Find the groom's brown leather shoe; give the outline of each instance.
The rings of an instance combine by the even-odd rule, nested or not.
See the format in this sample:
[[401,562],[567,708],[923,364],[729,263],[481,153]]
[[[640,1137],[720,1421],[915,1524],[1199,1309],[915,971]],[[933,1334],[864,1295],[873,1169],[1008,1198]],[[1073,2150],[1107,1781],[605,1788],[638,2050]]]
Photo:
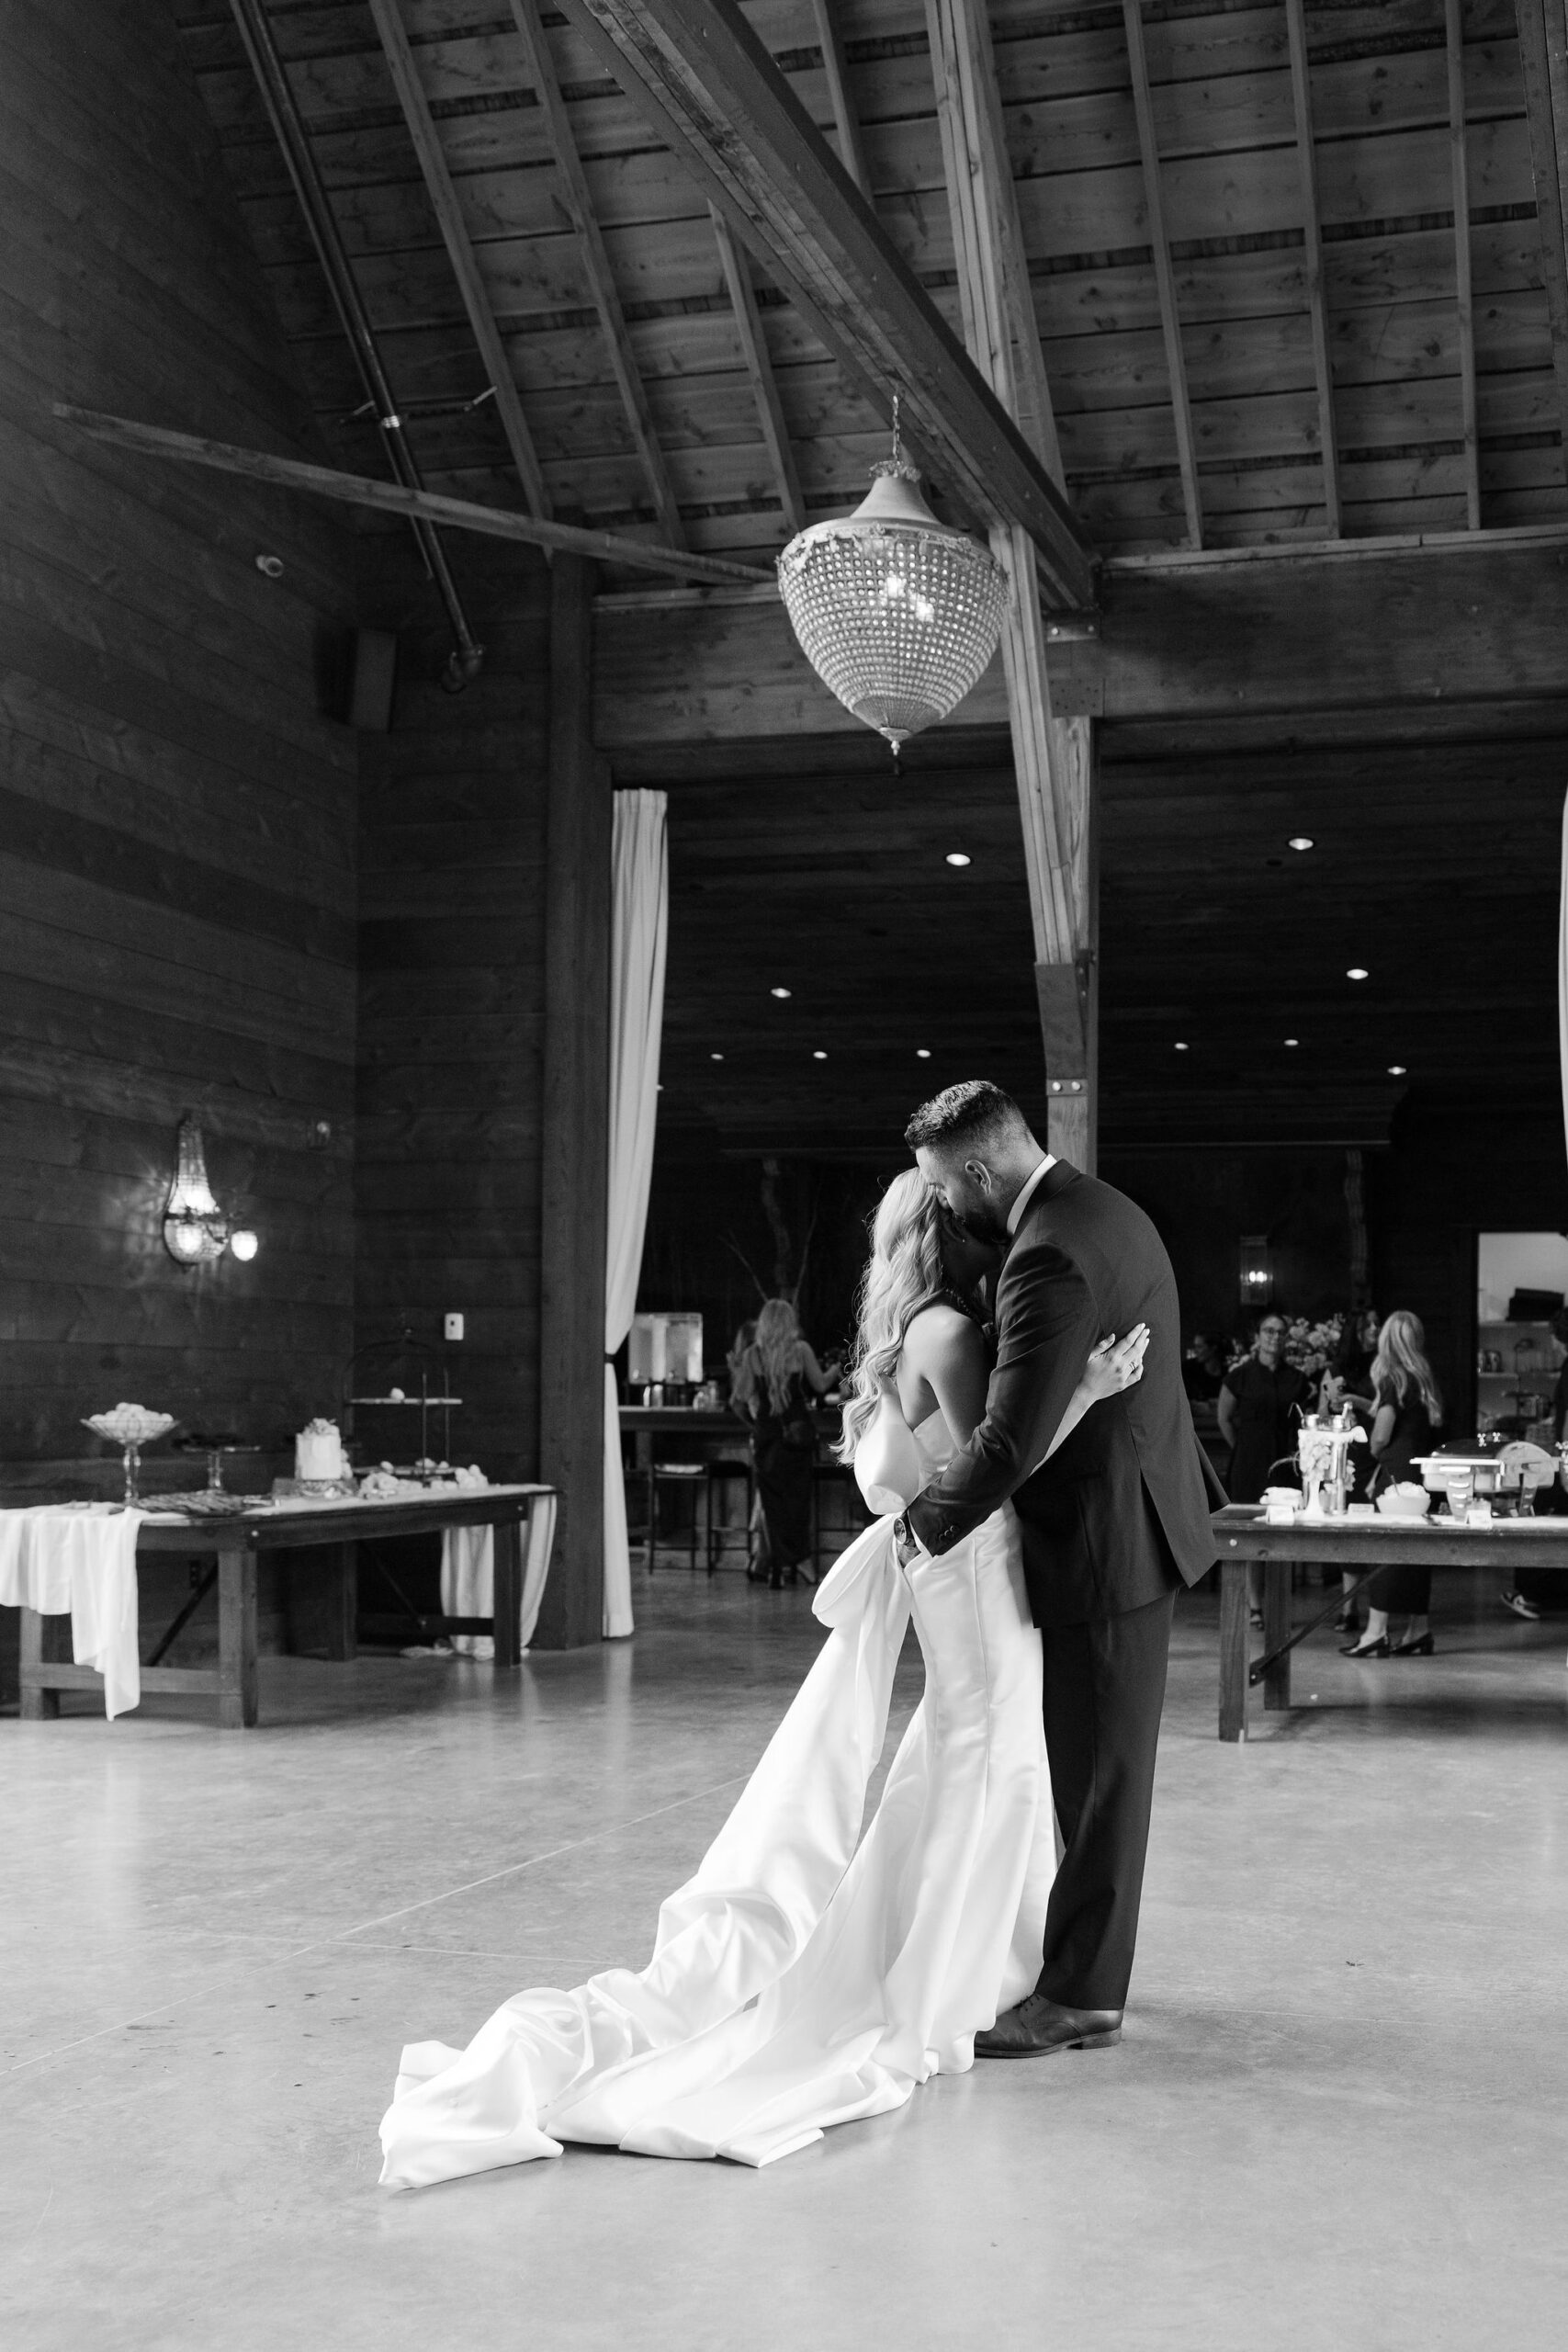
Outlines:
[[1032,1993],[1014,2007],[999,2016],[991,2029],[976,2034],[974,2046],[976,2057],[1023,2058],[1050,2054],[1066,2049],[1101,2048],[1121,2042],[1123,2011],[1073,2008],[1057,2003],[1039,1993]]

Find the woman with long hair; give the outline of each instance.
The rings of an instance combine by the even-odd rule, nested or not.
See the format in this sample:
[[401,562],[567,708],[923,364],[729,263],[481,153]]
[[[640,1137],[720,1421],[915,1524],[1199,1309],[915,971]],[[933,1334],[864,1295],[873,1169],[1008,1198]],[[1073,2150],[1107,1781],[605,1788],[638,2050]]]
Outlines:
[[[1371,1370],[1373,1409],[1370,1445],[1375,1466],[1370,1491],[1374,1496],[1410,1476],[1413,1461],[1431,1450],[1444,1418],[1443,1399],[1426,1351],[1424,1327],[1416,1314],[1403,1309],[1391,1314],[1382,1326]],[[1434,1644],[1428,1623],[1431,1568],[1403,1563],[1380,1571],[1368,1585],[1368,1623],[1364,1635],[1343,1649],[1345,1655],[1362,1659],[1433,1655]],[[1391,1642],[1389,1618],[1396,1613],[1407,1619],[1402,1640]]]
[[[812,1602],[829,1637],[741,1797],[694,1875],[662,1905],[653,1962],[641,1974],[610,1970],[572,1993],[525,1991],[502,2006],[462,2053],[432,2041],[409,2046],[383,2131],[386,2183],[406,2188],[557,2153],[567,2140],[652,2154],[767,2164],[811,2143],[829,2126],[895,2110],[932,2074],[969,2068],[976,2036],[1035,1983],[1055,1866],[1054,1817],[1043,1716],[1043,1650],[1026,1595],[1018,1521],[1010,1502],[945,1552],[900,1566],[895,1518],[884,1514],[840,1555]],[[859,1434],[857,1473],[875,1509],[902,1508],[970,1436],[985,1412],[990,1348],[970,1295],[975,1253],[912,1170],[891,1185],[874,1221],[873,1261],[863,1285],[850,1419]],[[1052,1453],[1088,1412],[1122,1412],[1121,1393],[1141,1377],[1145,1329],[1096,1348],[1049,1449]],[[928,1679],[864,1834],[866,1792],[880,1761],[896,1670],[912,1614]],[[788,1383],[788,1329],[775,1314],[756,1342]]]
[[754,1338],[743,1355],[737,1388],[744,1396],[743,1409],[753,1423],[753,1443],[762,1532],[762,1554],[748,1571],[754,1580],[764,1575],[773,1589],[795,1581],[809,1553],[813,1465],[817,1433],[811,1415],[815,1401],[837,1382],[840,1370],[836,1363],[822,1368],[803,1333],[795,1306],[782,1297],[764,1302],[757,1318]]

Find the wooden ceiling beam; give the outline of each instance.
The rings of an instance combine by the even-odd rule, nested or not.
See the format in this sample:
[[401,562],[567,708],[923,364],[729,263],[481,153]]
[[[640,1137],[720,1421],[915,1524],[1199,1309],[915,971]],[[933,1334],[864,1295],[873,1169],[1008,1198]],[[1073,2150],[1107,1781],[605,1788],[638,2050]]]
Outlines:
[[409,519],[418,518],[532,546],[727,585],[773,587],[771,576],[751,566],[598,530],[578,527],[241,447],[57,402],[51,413],[111,446],[145,455],[203,466],[288,489],[310,492]]
[[1319,417],[1319,437],[1328,536],[1337,540],[1343,535],[1334,391],[1328,334],[1326,294],[1322,260],[1315,148],[1303,0],[1285,0],[1292,81],[1303,218],[1303,265],[1307,288]]
[[474,335],[496,402],[497,412],[527,504],[534,514],[548,519],[553,508],[509,361],[479,269],[442,145],[400,16],[399,0],[369,0],[370,11]]
[[1516,0],[1520,57],[1538,217],[1540,265],[1547,296],[1564,469],[1568,473],[1568,28],[1564,0]]
[[1445,0],[1445,13],[1451,164],[1453,187],[1456,282],[1467,515],[1469,529],[1482,528],[1474,328],[1473,318],[1462,20],[1461,0]]
[[841,163],[868,201],[873,197],[869,163],[848,78],[847,54],[834,12],[835,0],[811,0],[834,117]]
[[1179,309],[1164,214],[1157,143],[1154,121],[1140,0],[1122,0],[1145,191],[1146,218],[1155,268],[1170,389],[1179,463],[1189,537],[1192,547],[1201,548],[1203,527]]
[[537,15],[537,0],[511,0],[512,17],[524,47],[527,71],[545,118],[550,145],[558,165],[565,205],[577,236],[582,262],[633,441],[665,537],[672,547],[685,546],[686,535],[666,459],[659,443],[646,391],[634,356],[612,269],[547,39]]
[[740,237],[800,300],[800,307],[857,382],[869,379],[886,401],[898,392],[907,424],[945,483],[989,523],[1018,523],[1033,539],[1052,604],[1079,609],[1093,603],[1092,549],[1055,484],[968,359],[927,293],[732,0],[561,0],[561,6]]

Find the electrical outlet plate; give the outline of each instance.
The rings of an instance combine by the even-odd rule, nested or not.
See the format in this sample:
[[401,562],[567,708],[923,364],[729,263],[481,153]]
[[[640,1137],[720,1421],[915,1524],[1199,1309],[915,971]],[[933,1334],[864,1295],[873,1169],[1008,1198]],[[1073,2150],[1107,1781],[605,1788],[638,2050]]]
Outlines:
[[463,1313],[446,1313],[444,1322],[444,1335],[446,1342],[462,1341],[465,1335],[465,1318]]

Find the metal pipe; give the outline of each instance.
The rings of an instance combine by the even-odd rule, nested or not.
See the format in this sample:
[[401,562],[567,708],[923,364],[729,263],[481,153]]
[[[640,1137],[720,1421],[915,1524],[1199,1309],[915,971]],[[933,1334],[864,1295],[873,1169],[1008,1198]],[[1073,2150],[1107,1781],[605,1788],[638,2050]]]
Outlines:
[[[263,0],[231,0],[231,10],[343,328],[349,343],[394,477],[405,489],[423,490],[423,480],[406,437],[390,382],[280,56],[276,46]],[[435,528],[416,517],[410,523],[427,571],[441,596],[456,641],[439,680],[448,692],[459,692],[480,672],[485,653],[470,629]]]

